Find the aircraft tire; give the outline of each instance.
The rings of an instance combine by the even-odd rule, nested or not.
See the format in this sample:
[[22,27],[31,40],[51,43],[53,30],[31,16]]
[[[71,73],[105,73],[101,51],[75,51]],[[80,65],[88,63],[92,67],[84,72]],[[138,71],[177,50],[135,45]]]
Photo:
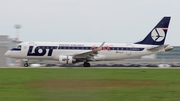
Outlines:
[[24,67],[28,67],[28,63],[26,63],[25,62]]
[[85,67],[90,67],[90,63],[86,62],[82,65]]

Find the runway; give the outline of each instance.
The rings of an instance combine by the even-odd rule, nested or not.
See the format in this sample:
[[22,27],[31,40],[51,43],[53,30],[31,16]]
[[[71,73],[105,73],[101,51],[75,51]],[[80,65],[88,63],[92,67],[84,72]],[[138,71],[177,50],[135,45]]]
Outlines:
[[46,68],[50,69],[53,68],[51,69],[55,68],[62,69],[67,68],[71,68],[74,69],[72,68],[77,69],[75,68],[80,69],[81,68],[86,69],[90,68],[97,69],[180,69],[180,67],[0,67],[1,68],[24,68],[22,69],[27,68],[25,69],[32,68]]

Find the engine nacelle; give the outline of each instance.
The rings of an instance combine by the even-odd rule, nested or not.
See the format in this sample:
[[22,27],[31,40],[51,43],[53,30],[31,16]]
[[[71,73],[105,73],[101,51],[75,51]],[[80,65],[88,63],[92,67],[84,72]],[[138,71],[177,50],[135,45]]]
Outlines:
[[75,62],[72,56],[68,56],[62,55],[60,57],[59,55],[59,60],[60,64],[71,64],[75,63]]

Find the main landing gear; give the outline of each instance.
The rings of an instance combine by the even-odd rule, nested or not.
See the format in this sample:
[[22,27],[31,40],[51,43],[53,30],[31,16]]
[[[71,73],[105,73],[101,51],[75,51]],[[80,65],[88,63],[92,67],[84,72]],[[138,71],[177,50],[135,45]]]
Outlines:
[[86,62],[84,62],[83,66],[86,67],[90,67],[90,63]]

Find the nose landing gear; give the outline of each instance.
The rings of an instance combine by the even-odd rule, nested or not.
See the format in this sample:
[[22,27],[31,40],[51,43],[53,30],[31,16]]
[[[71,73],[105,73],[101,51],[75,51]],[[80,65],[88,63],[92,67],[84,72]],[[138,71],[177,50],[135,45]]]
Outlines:
[[24,63],[24,67],[28,67],[29,66],[28,61],[27,59],[23,59]]
[[24,62],[24,67],[28,67],[29,66],[27,62],[25,64]]

